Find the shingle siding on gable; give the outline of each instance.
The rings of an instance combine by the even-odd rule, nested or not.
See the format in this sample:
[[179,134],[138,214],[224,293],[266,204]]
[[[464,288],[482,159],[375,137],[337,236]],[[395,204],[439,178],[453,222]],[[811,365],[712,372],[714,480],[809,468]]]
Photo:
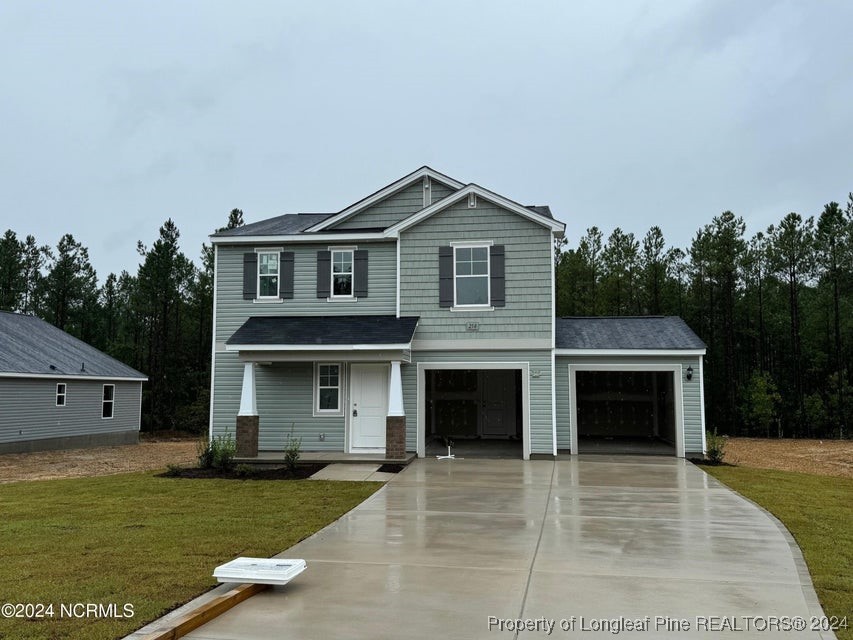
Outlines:
[[[404,219],[423,208],[423,183],[419,179],[417,182],[339,224],[332,227],[336,230],[346,230],[372,228],[386,228]],[[453,189],[433,180],[431,184],[432,198],[432,204],[452,193]]]
[[[2,412],[0,423],[0,445],[22,441],[104,434],[123,431],[138,432],[140,424],[140,394],[141,382],[124,382],[96,381],[73,379],[0,378],[0,405]],[[103,385],[105,384],[115,384],[114,419],[101,419]],[[56,385],[60,382],[66,383],[66,406],[56,407]]]
[[[415,340],[432,339],[550,339],[552,318],[551,283],[552,254],[550,230],[480,199],[477,208],[468,209],[467,200],[456,204],[413,227],[401,233],[401,315],[415,315],[421,318]],[[505,306],[491,311],[458,313],[439,307],[439,247],[448,246],[452,242],[490,240],[505,247]],[[466,325],[471,322],[480,323],[478,332],[466,331]]]
[[329,302],[325,299],[317,299],[317,252],[329,248],[329,244],[312,244],[288,245],[285,250],[294,252],[294,275],[293,298],[279,302],[264,303],[244,300],[242,294],[243,272],[243,255],[248,249],[244,246],[238,247],[218,246],[216,282],[217,290],[216,317],[216,341],[225,341],[251,316],[278,315],[311,315],[394,314],[396,310],[396,248],[393,242],[376,243],[358,243],[358,248],[368,250],[369,289],[368,296],[355,302]]

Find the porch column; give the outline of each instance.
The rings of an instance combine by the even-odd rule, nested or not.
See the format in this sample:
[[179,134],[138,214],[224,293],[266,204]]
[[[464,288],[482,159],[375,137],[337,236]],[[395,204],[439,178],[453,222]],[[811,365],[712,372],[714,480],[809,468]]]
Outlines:
[[389,394],[388,413],[386,419],[386,457],[390,459],[405,459],[406,441],[406,420],[404,410],[400,361],[392,361],[389,382]]
[[258,442],[259,420],[257,408],[255,377],[255,364],[247,362],[244,366],[243,379],[240,405],[236,420],[236,456],[241,457],[258,457]]

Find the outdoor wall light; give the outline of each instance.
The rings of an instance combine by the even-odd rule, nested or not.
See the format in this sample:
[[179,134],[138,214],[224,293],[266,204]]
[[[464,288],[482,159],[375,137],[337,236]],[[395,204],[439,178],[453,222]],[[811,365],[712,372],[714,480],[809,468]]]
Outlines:
[[686,370],[686,380],[688,381],[692,380],[693,374],[693,370],[692,366],[688,366]]

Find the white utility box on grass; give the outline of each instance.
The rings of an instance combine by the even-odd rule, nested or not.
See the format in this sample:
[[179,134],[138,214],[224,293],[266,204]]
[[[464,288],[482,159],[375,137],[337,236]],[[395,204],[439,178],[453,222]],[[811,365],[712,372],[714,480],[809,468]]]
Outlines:
[[289,559],[241,557],[217,567],[212,575],[221,583],[244,583],[278,585],[285,585],[308,567],[304,559]]

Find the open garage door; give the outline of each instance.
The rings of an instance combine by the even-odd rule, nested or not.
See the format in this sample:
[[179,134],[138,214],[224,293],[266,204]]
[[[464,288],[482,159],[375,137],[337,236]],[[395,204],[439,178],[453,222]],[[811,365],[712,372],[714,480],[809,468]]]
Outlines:
[[446,453],[446,441],[452,439],[454,452],[462,456],[522,457],[523,429],[521,371],[510,369],[456,369],[452,370],[430,370],[426,372],[426,455]]
[[674,373],[670,371],[576,371],[577,444],[579,453],[612,453],[676,455],[677,425]]

